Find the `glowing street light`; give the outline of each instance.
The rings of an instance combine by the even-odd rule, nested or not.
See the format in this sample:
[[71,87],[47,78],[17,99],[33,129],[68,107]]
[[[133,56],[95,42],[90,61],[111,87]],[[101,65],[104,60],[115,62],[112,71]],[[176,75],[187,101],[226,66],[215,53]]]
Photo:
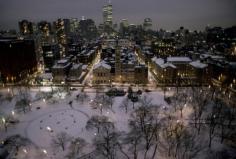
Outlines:
[[6,121],[4,117],[3,116],[2,121],[5,125]]
[[50,132],[52,132],[52,129],[48,126],[45,128]]
[[27,154],[28,152],[24,147],[23,152]]
[[45,154],[47,154],[47,151],[44,149],[41,151]]
[[13,112],[12,110],[11,112],[14,117],[15,113],[14,110]]

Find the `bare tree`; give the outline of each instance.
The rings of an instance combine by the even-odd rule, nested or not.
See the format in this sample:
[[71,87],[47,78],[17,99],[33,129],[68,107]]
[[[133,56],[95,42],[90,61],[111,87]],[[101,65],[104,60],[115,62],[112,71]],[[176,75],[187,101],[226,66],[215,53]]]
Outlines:
[[209,142],[208,146],[211,147],[212,143],[212,141],[214,138],[216,134],[215,133],[218,123],[218,121],[220,117],[222,112],[223,104],[221,100],[220,99],[216,99],[216,100],[211,107],[211,109],[208,115],[207,115],[205,123],[208,125],[208,132]]
[[25,114],[26,112],[27,111],[31,111],[31,96],[28,88],[26,87],[20,87],[18,91],[18,98],[15,104],[15,109],[20,111],[22,110]]
[[104,94],[102,94],[96,93],[95,97],[91,103],[90,103],[94,108],[98,108],[99,109],[101,114],[102,114],[104,108],[105,109],[109,109],[111,104],[111,102],[109,98],[109,97]]
[[85,140],[82,138],[78,137],[74,139],[73,139],[70,144],[69,149],[70,151],[68,155],[66,156],[70,159],[73,159],[77,157],[81,156],[81,154],[84,148],[87,144]]
[[57,134],[56,133],[56,137],[55,135],[52,139],[51,145],[55,148],[60,148],[64,151],[68,142],[72,139],[71,138],[66,132],[61,132]]
[[76,97],[76,99],[77,101],[82,103],[82,105],[85,101],[89,101],[89,97],[87,93],[81,90],[81,91]]
[[[142,149],[140,145],[142,141],[141,139],[142,137],[142,132],[139,131],[141,130],[137,130],[131,129],[128,133],[124,134],[122,140],[121,138],[121,143],[119,144],[119,148],[121,152],[121,153],[125,155],[127,159],[130,159],[132,155],[132,157],[133,159],[137,159],[138,158],[138,154],[140,150],[141,149]],[[125,145],[125,149],[123,148]]]
[[26,111],[30,111],[31,109],[31,104],[29,100],[27,99],[21,99],[17,101],[15,105],[15,109],[19,111],[24,111],[22,112],[26,113]]
[[5,148],[9,151],[7,152],[16,153],[13,155],[17,156],[18,152],[22,146],[23,147],[24,147],[30,143],[30,140],[22,137],[19,135],[15,135],[8,137],[4,142],[4,144]]
[[0,119],[0,123],[4,128],[7,133],[8,126],[11,124],[15,124],[19,122],[19,120],[14,117],[16,116],[10,115],[6,115],[5,119],[4,117]]
[[160,153],[163,157],[179,159],[191,159],[195,157],[199,154],[202,149],[201,143],[197,137],[194,133],[189,131],[181,122],[176,122],[176,120],[172,120],[175,118],[166,119],[162,128],[163,128],[160,134],[159,145],[158,149]]
[[210,103],[209,98],[209,94],[207,90],[205,91],[202,90],[202,88],[192,88],[192,96],[189,97],[189,104],[192,106],[193,110],[193,115],[192,115],[194,127],[198,130],[198,135],[200,132],[201,128],[204,123],[203,124],[203,119],[204,111],[205,111],[208,104]]
[[181,119],[183,116],[183,110],[186,106],[188,99],[187,100],[188,94],[187,96],[186,92],[182,91],[178,91],[180,92],[174,94],[172,98],[172,102],[171,102],[174,107],[175,111],[179,110],[180,112]]
[[88,130],[96,129],[98,134],[99,132],[100,134],[100,130],[103,128],[101,127],[107,126],[114,127],[114,123],[111,122],[108,117],[104,116],[100,116],[94,115],[96,116],[93,116],[87,121],[86,128]]
[[145,150],[144,157],[145,159],[147,156],[148,152],[153,145],[154,143],[155,147],[153,154],[155,156],[157,144],[158,136],[160,125],[158,117],[158,106],[152,106],[150,102],[146,102],[150,100],[142,100],[144,101],[140,103],[142,103],[145,105],[142,105],[138,108],[135,110],[133,114],[131,114],[131,119],[129,124],[132,130],[140,130],[138,131],[142,132],[142,139],[143,139],[145,144],[144,146]]
[[121,108],[125,108],[125,110],[126,114],[128,112],[128,108],[130,104],[128,103],[130,103],[128,98],[126,97],[125,97],[122,102],[120,106]]
[[104,156],[104,158],[109,159],[114,159],[116,154],[116,152],[118,148],[118,141],[119,133],[116,132],[114,126],[113,126],[109,124],[102,125],[100,133],[94,138],[94,143],[96,147],[96,150]]

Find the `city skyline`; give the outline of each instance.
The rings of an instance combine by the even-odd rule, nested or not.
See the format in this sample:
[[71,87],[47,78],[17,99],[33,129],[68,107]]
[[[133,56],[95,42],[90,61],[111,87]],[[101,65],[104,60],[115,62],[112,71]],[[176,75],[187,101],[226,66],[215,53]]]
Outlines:
[[[202,30],[209,24],[212,26],[218,26],[227,27],[235,25],[236,13],[235,9],[236,7],[236,1],[232,0],[227,0],[223,1],[217,0],[206,0],[208,1],[201,0],[197,1],[189,0],[182,0],[178,1],[170,0],[166,1],[162,0],[157,1],[153,0],[144,1],[138,0],[133,5],[133,0],[126,1],[122,0],[118,1],[110,1],[113,6],[113,11],[114,23],[119,23],[123,18],[128,19],[129,23],[139,24],[143,23],[144,18],[151,18],[153,21],[153,29],[159,29],[161,28],[169,30],[174,30],[182,26],[183,26],[192,30]],[[58,18],[75,18],[82,19],[82,17],[94,19],[97,24],[102,23],[102,5],[108,4],[108,0],[98,0],[96,1],[92,0],[84,1],[80,0],[78,1],[72,0],[64,2],[63,0],[36,1],[24,0],[19,3],[19,2],[15,0],[9,1],[1,1],[0,4],[1,13],[0,24],[0,29],[18,29],[18,21],[25,19],[36,22],[43,20],[54,21]]]

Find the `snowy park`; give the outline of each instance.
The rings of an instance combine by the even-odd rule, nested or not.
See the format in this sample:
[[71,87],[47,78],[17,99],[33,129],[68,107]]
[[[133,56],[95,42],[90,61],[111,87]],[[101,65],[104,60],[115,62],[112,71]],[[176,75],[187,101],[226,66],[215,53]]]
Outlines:
[[236,157],[235,148],[235,114],[235,108],[227,106],[233,104],[224,98],[216,98],[215,92],[210,88],[205,87],[191,88],[157,88],[150,90],[134,87],[123,88],[124,94],[106,93],[112,90],[110,87],[106,87],[97,89],[87,88],[45,87],[36,88],[16,87],[0,88],[0,132],[1,150],[8,151],[8,158],[25,159],[85,159],[89,158],[108,159],[175,159],[186,159],[217,158],[225,157],[230,159]]

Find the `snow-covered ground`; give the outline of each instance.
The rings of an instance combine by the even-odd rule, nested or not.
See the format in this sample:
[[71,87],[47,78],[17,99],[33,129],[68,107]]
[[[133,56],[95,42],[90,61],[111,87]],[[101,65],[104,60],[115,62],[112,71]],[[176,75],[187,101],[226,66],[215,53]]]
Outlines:
[[[97,109],[93,109],[90,105],[90,100],[86,101],[82,104],[76,101],[76,95],[81,91],[79,90],[75,91],[71,91],[71,95],[65,95],[65,93],[60,96],[53,96],[53,100],[51,99],[47,100],[43,98],[44,99],[37,100],[31,103],[32,107],[31,111],[24,113],[17,113],[14,109],[17,97],[13,98],[10,102],[5,100],[0,103],[0,112],[2,112],[3,116],[11,115],[14,110],[14,115],[20,122],[14,125],[9,125],[7,132],[2,128],[0,131],[0,141],[4,141],[6,137],[18,134],[31,140],[39,149],[39,151],[45,152],[46,149],[47,154],[44,155],[44,158],[58,158],[56,159],[64,158],[67,152],[68,151],[55,153],[54,149],[51,146],[51,140],[57,133],[62,132],[67,132],[70,136],[75,138],[78,137],[84,138],[89,144],[87,148],[85,153],[88,153],[94,149],[92,144],[92,140],[96,132],[91,131],[87,131],[85,128],[87,120],[93,115],[100,115],[100,111]],[[115,97],[114,100],[113,108],[111,109],[104,110],[102,115],[108,116],[110,120],[114,122],[116,127],[118,131],[127,131],[128,125],[129,113],[125,113],[124,109],[120,107],[122,101],[125,97]],[[158,91],[156,92],[151,92],[149,93],[154,99],[153,103],[167,105],[163,99],[163,94]],[[46,87],[38,89],[34,88],[29,91],[34,101],[36,93],[40,91],[47,92],[51,91],[51,87]],[[89,95],[89,99],[93,99],[95,95],[96,90],[90,89],[86,89],[87,94]],[[8,94],[10,92],[8,88],[0,90],[1,94]],[[17,94],[17,89],[13,89],[14,94]],[[68,103],[72,100],[72,108]],[[31,151],[28,147],[27,154]],[[22,153],[25,153],[22,147]],[[131,106],[129,109],[132,110]]]
[[[52,98],[48,99],[44,98],[37,100],[36,99],[38,92],[50,92],[52,87],[45,87],[41,88],[33,88],[29,90],[32,97],[32,106],[31,111],[25,113],[21,112],[19,113],[14,109],[16,101],[18,97],[14,95],[12,100],[8,101],[3,98],[8,94],[17,94],[17,89],[10,90],[7,88],[0,90],[2,95],[0,105],[1,118],[11,115],[18,119],[19,123],[13,125],[9,125],[7,131],[2,126],[0,130],[0,141],[4,141],[7,137],[18,134],[32,141],[32,146],[24,147],[19,150],[18,158],[37,158],[34,152],[41,153],[38,158],[43,158],[48,159],[52,158],[57,159],[64,159],[68,152],[68,148],[64,151],[59,151],[51,146],[52,140],[55,136],[57,134],[61,132],[65,132],[70,136],[74,138],[80,137],[86,140],[87,144],[84,149],[83,153],[86,154],[96,149],[93,145],[92,140],[96,134],[96,131],[87,131],[85,127],[89,118],[94,115],[101,115],[100,110],[92,108],[90,102],[95,98],[96,90],[90,88],[85,90],[90,98],[81,103],[76,100],[76,96],[80,93],[81,89],[79,88],[75,91],[69,91],[72,92],[68,95],[64,90],[59,93],[55,93]],[[115,97],[113,103],[112,109],[104,109],[102,115],[109,117],[109,119],[115,123],[115,126],[118,131],[128,131],[128,121],[130,117],[130,114],[133,110],[132,106],[128,108],[128,113],[125,112],[125,109],[120,107],[121,103],[126,97]],[[152,99],[152,104],[166,109],[160,109],[160,114],[172,109],[164,100],[164,95],[162,89],[142,94],[142,96],[146,95]],[[183,116],[182,120],[188,119],[190,114],[192,113],[192,109],[187,105],[183,110]],[[166,96],[171,96],[175,90],[174,88],[166,90]],[[179,112],[175,114],[177,118],[181,118]],[[53,88],[55,92],[58,88]]]

